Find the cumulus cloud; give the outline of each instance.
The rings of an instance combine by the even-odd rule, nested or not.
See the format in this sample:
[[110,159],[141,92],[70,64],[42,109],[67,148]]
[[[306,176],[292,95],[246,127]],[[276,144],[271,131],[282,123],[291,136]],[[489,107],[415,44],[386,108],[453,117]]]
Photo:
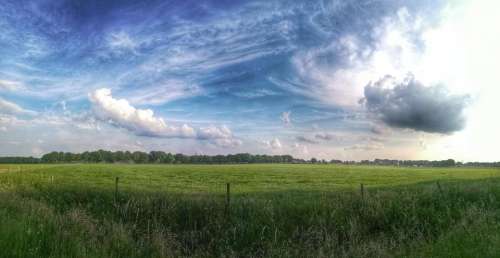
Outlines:
[[297,143],[295,143],[291,145],[292,150],[294,153],[298,153],[300,155],[307,155],[309,154],[309,150],[308,150],[307,146]]
[[180,125],[167,125],[163,118],[156,117],[152,109],[140,109],[133,107],[126,99],[115,99],[111,94],[111,89],[103,88],[95,91],[89,94],[89,99],[92,105],[94,113],[98,119],[108,122],[115,126],[127,129],[137,135],[142,136],[170,138],[188,138],[204,140],[212,140],[217,144],[221,146],[232,146],[241,144],[241,141],[234,139],[232,132],[225,126],[220,127],[212,126],[196,129],[186,124]]
[[212,140],[212,143],[220,147],[237,147],[242,145],[243,143],[240,139],[230,138],[218,138],[220,139],[216,139]]
[[0,113],[14,115],[20,115],[24,114],[27,115],[32,115],[36,114],[36,112],[29,110],[27,110],[23,108],[15,103],[8,101],[4,99],[0,98]]
[[[438,133],[449,134],[460,130],[464,128],[465,122],[464,111],[467,106],[469,98],[467,95],[453,95],[449,93],[447,89],[442,86],[432,86],[426,87],[416,80],[411,75],[402,81],[395,81],[392,77],[387,76],[374,83],[370,83],[364,87],[364,98],[360,101],[368,110],[388,126],[400,128],[405,128],[432,133]],[[389,89],[387,86],[393,86]]]
[[280,143],[279,139],[275,138],[272,141],[271,139],[270,146],[274,149],[280,149],[282,148],[281,141]]
[[287,111],[289,112],[284,112],[282,113],[280,118],[282,122],[286,125],[290,125],[291,123],[291,111]]
[[221,147],[236,147],[242,145],[242,141],[238,139],[234,138],[234,137],[231,131],[228,127],[224,125],[219,127],[212,125],[211,126],[199,128],[197,132],[198,139],[207,140],[211,139],[214,144]]
[[128,100],[122,99],[115,99],[111,94],[111,89],[103,88],[95,91],[89,94],[89,99],[92,104],[93,110],[96,116],[101,120],[110,122],[117,126],[122,127],[142,136],[165,137],[169,137],[192,138],[196,136],[195,130],[191,127],[185,124],[181,126],[168,126],[163,119],[154,116],[153,110],[149,109],[137,109],[129,104]]
[[265,147],[273,149],[281,149],[282,147],[282,145],[279,139],[275,138],[269,141],[263,141],[261,142]]

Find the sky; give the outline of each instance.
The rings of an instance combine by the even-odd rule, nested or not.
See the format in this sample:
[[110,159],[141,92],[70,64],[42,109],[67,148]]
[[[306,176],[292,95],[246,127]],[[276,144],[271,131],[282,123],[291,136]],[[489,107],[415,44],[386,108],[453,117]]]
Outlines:
[[500,3],[495,0],[351,0],[296,1],[156,0],[135,1],[91,0],[2,0],[0,7],[0,156],[38,156],[51,151],[79,152],[99,149],[141,151],[157,150],[188,154],[223,154],[247,152],[257,154],[289,154],[299,158],[358,160],[379,158],[440,160],[451,158],[462,161],[498,161],[500,141],[500,25]]

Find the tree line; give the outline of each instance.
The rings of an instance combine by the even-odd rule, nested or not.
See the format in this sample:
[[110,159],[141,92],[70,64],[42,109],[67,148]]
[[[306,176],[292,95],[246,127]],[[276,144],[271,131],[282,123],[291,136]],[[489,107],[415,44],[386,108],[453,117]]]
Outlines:
[[223,155],[190,155],[166,153],[162,151],[152,151],[148,153],[139,151],[132,152],[128,151],[111,151],[100,150],[88,152],[88,151],[82,153],[56,152],[47,153],[41,157],[40,162],[45,163],[131,163],[144,164],[148,163],[167,164],[215,164],[238,163],[291,163],[295,161],[299,162],[300,160],[295,159],[290,155],[254,155],[246,153]]
[[185,155],[179,153],[175,154],[158,151],[145,152],[137,151],[132,152],[128,151],[114,151],[99,150],[95,151],[86,151],[81,153],[61,152],[51,152],[44,155],[40,158],[30,157],[0,157],[0,163],[18,164],[49,163],[122,163],[145,164],[231,164],[254,163],[283,163],[306,164],[334,164],[367,165],[402,166],[409,167],[496,167],[500,167],[500,162],[471,162],[463,163],[450,159],[437,161],[421,160],[396,160],[382,159],[355,161],[344,161],[336,159],[328,160],[321,160],[314,158],[308,160],[295,158],[290,155],[256,155],[247,153],[243,153],[223,155]]

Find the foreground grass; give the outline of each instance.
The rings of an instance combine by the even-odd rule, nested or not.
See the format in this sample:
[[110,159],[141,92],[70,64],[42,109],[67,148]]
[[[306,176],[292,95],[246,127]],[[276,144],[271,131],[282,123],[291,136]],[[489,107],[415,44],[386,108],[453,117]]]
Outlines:
[[[488,169],[421,169],[311,165],[159,166],[103,165],[76,165],[34,166],[0,168],[0,257],[500,257],[500,178],[500,171]],[[231,183],[233,194],[228,208],[224,194],[226,181]],[[119,195],[115,196],[115,177],[119,177]],[[359,183],[366,185],[366,192],[360,194]]]

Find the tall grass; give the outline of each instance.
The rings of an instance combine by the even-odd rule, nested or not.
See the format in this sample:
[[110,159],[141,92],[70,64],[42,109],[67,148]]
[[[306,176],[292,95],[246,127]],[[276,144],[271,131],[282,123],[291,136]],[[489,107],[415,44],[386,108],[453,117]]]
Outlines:
[[116,199],[113,187],[96,187],[85,182],[65,184],[38,170],[37,174],[5,174],[0,177],[0,257],[500,257],[500,241],[500,181],[495,178],[485,179],[442,181],[439,185],[435,182],[425,182],[408,185],[368,187],[363,195],[357,187],[338,191],[308,190],[249,191],[233,193],[228,211],[222,185],[219,192],[137,191],[130,188],[120,189]]

